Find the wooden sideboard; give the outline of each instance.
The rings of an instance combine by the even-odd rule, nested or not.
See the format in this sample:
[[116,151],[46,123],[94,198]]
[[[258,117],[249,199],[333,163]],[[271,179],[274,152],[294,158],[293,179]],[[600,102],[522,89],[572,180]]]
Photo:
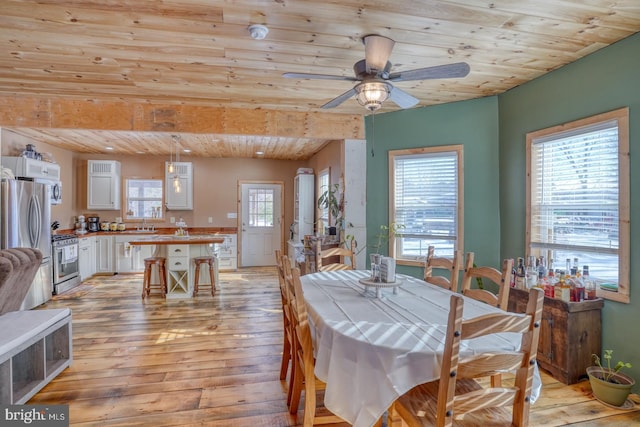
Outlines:
[[[593,365],[592,354],[601,355],[601,337],[602,333],[601,318],[601,310],[604,304],[602,299],[591,300],[582,302],[566,302],[556,299],[545,297],[544,301],[537,357],[538,365],[547,371],[556,379],[566,384],[573,384],[587,377],[586,368]],[[525,312],[526,308],[528,295],[528,291],[510,288],[508,311],[513,312]]]

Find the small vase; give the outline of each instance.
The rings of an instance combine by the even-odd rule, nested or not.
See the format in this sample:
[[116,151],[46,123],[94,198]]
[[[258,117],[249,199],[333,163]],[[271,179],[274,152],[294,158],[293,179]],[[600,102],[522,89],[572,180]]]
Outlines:
[[611,405],[620,407],[624,404],[635,383],[634,379],[620,372],[613,374],[610,379],[616,382],[607,381],[603,379],[609,370],[594,366],[587,367],[587,371],[594,396],[601,401]]

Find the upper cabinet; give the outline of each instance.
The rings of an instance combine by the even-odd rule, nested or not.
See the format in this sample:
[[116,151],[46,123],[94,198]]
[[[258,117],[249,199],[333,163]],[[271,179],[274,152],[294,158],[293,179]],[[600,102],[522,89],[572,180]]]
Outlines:
[[165,197],[167,209],[178,210],[193,210],[193,167],[191,162],[173,162],[173,172],[170,172],[169,166],[169,162],[165,162]]
[[57,164],[35,159],[24,157],[2,157],[2,164],[3,166],[11,169],[13,173],[16,177],[25,177],[55,181],[60,181],[60,166]]
[[109,160],[88,160],[88,180],[87,187],[88,191],[87,198],[87,209],[106,210],[120,210],[121,201],[120,192],[121,186],[121,180],[120,175],[121,171],[120,162]]

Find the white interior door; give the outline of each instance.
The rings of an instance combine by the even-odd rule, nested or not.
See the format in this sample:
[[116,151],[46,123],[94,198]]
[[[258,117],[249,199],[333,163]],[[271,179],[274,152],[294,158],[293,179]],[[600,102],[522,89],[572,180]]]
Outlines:
[[282,231],[281,224],[282,209],[281,204],[282,185],[270,183],[241,183],[241,267],[275,265],[275,250],[281,248]]

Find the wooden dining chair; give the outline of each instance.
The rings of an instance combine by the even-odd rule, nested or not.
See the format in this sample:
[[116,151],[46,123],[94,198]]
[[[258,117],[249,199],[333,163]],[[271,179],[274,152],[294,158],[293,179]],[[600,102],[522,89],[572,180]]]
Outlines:
[[[465,265],[465,272],[462,282],[462,291],[463,295],[479,300],[507,311],[509,297],[510,281],[513,265],[513,260],[503,260],[503,265],[501,271],[491,267],[474,267],[474,252],[468,252]],[[498,286],[498,293],[495,294],[485,289],[471,288],[472,279],[479,279],[477,278],[490,280]],[[491,375],[491,384],[494,388],[500,386],[502,379],[500,374]]]
[[[356,269],[355,258],[355,245],[353,240],[351,240],[349,249],[342,247],[329,248],[322,251],[321,241],[319,239],[316,244],[316,271],[354,270]],[[336,257],[339,257],[339,262],[328,262],[327,259]],[[348,259],[349,263],[344,262]]]
[[[504,259],[501,270],[486,266],[474,267],[474,253],[470,251],[467,255],[462,283],[462,294],[472,298],[495,306],[505,311],[507,310],[509,296],[510,282],[510,277],[512,273],[513,264],[513,260]],[[478,279],[485,280],[490,280],[498,286],[498,293],[495,294],[485,289],[473,288],[471,286],[472,280]]]
[[[392,426],[398,424],[398,417],[410,427],[429,426],[524,426],[528,424],[530,401],[544,295],[540,289],[530,289],[526,314],[503,312],[462,320],[463,304],[461,295],[452,295],[444,351],[439,380],[417,386],[399,398],[391,409]],[[461,341],[504,332],[521,334],[520,350],[507,352],[494,351],[466,356],[459,355]],[[513,386],[483,388],[475,379],[496,373],[515,371],[515,378]]]
[[275,254],[281,298],[283,318],[283,339],[282,358],[280,372],[280,380],[285,381],[292,359],[292,341],[291,320],[290,322],[291,315],[289,307],[288,294],[285,281],[283,262],[289,262],[288,258],[285,254],[284,261],[280,250],[276,250]]
[[[462,262],[463,258],[462,251],[456,250],[454,252],[453,258],[451,259],[443,257],[435,257],[435,246],[429,246],[424,269],[424,281],[428,282],[452,291],[454,292],[458,292],[458,286],[459,272],[462,266]],[[433,268],[438,269],[449,270],[449,277],[441,276],[433,276]]]
[[314,374],[315,362],[311,332],[298,268],[291,269],[290,284],[293,288],[294,297],[291,302],[293,323],[295,332],[293,341],[294,351],[294,362],[296,366],[294,370],[294,377],[291,402],[289,408],[291,414],[297,413],[302,391],[304,391],[304,411],[303,426],[308,427],[320,424],[327,424],[344,422],[344,420],[326,410],[327,414],[317,415],[316,406],[317,392],[325,389],[326,384],[318,379]]

